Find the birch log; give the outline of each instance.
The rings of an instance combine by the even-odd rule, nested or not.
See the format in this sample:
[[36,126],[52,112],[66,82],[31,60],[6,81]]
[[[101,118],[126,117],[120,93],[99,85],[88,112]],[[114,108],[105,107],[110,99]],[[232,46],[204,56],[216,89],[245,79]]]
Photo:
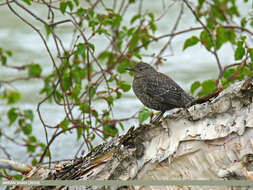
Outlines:
[[[60,169],[51,169],[35,168],[31,173],[27,179],[60,179],[65,180],[69,179],[80,180],[107,180],[111,179],[130,180],[134,179],[147,180],[176,180],[225,179],[253,179],[253,105],[252,101],[253,93],[253,80],[237,82],[219,94],[219,96],[205,103],[192,106],[189,110],[191,116],[183,109],[176,109],[169,113],[159,125],[145,125],[130,128],[128,132],[123,136],[115,138],[109,143],[100,145],[97,147],[85,157],[66,164]],[[127,187],[131,189],[181,189],[177,186],[163,187],[154,187],[139,186],[137,187]],[[182,189],[230,189],[230,187],[182,187]],[[115,189],[115,187],[103,187],[103,189]],[[99,189],[102,187],[90,187],[90,189]],[[118,189],[124,189],[123,186]]]

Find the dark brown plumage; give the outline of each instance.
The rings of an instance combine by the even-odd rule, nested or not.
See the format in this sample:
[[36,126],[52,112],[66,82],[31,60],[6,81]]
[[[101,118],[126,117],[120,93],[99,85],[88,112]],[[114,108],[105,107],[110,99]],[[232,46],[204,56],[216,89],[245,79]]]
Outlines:
[[133,89],[135,94],[140,101],[147,107],[152,109],[157,110],[162,112],[162,114],[166,111],[175,108],[186,108],[193,102],[193,97],[189,96],[180,86],[169,77],[161,73],[156,71],[153,67],[146,63],[141,62],[132,68],[126,69],[134,72]]

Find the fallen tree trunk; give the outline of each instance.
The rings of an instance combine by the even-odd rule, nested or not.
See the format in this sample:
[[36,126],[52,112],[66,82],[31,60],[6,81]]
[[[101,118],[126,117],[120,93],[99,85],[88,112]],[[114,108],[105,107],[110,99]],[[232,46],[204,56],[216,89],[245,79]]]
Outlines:
[[[220,179],[253,179],[253,175],[251,171],[253,168],[253,105],[252,101],[253,93],[253,83],[251,79],[247,81],[239,82],[232,85],[221,93],[218,97],[208,102],[193,106],[189,109],[189,113],[182,109],[175,110],[171,113],[158,125],[143,125],[136,128],[133,127],[123,136],[115,138],[108,144],[103,144],[97,147],[85,157],[66,164],[61,170],[39,168],[34,169],[27,175],[27,179],[66,180],[110,180],[114,179],[127,180],[139,179],[140,180],[173,180],[177,179],[181,180]],[[159,187],[130,187],[133,189],[159,189]],[[224,187],[212,187],[212,189],[227,189]],[[210,189],[210,187],[200,187],[197,189]],[[100,189],[100,187],[90,187],[90,189]],[[167,189],[178,189],[178,187],[171,187]],[[111,189],[111,187],[105,187],[102,189]],[[160,189],[165,189],[165,187],[160,187]]]

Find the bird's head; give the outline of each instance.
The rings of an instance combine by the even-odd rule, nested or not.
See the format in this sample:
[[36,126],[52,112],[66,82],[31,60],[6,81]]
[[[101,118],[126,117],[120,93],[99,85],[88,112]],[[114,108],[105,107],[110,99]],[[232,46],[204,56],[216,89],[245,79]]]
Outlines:
[[157,72],[156,71],[153,67],[146,63],[141,62],[141,63],[136,64],[133,68],[126,68],[126,70],[132,71],[134,72],[134,76],[137,77],[144,77],[148,75],[153,72]]

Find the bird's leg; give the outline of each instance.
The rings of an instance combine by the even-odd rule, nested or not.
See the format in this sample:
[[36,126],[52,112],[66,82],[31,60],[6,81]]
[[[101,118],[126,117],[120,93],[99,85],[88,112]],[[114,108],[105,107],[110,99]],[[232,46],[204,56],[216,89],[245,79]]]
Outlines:
[[165,112],[166,111],[161,111],[158,116],[157,116],[150,122],[153,124],[154,124],[158,123],[161,118]]
[[193,118],[187,107],[184,107],[184,108],[189,116],[188,119],[191,121],[193,121]]

